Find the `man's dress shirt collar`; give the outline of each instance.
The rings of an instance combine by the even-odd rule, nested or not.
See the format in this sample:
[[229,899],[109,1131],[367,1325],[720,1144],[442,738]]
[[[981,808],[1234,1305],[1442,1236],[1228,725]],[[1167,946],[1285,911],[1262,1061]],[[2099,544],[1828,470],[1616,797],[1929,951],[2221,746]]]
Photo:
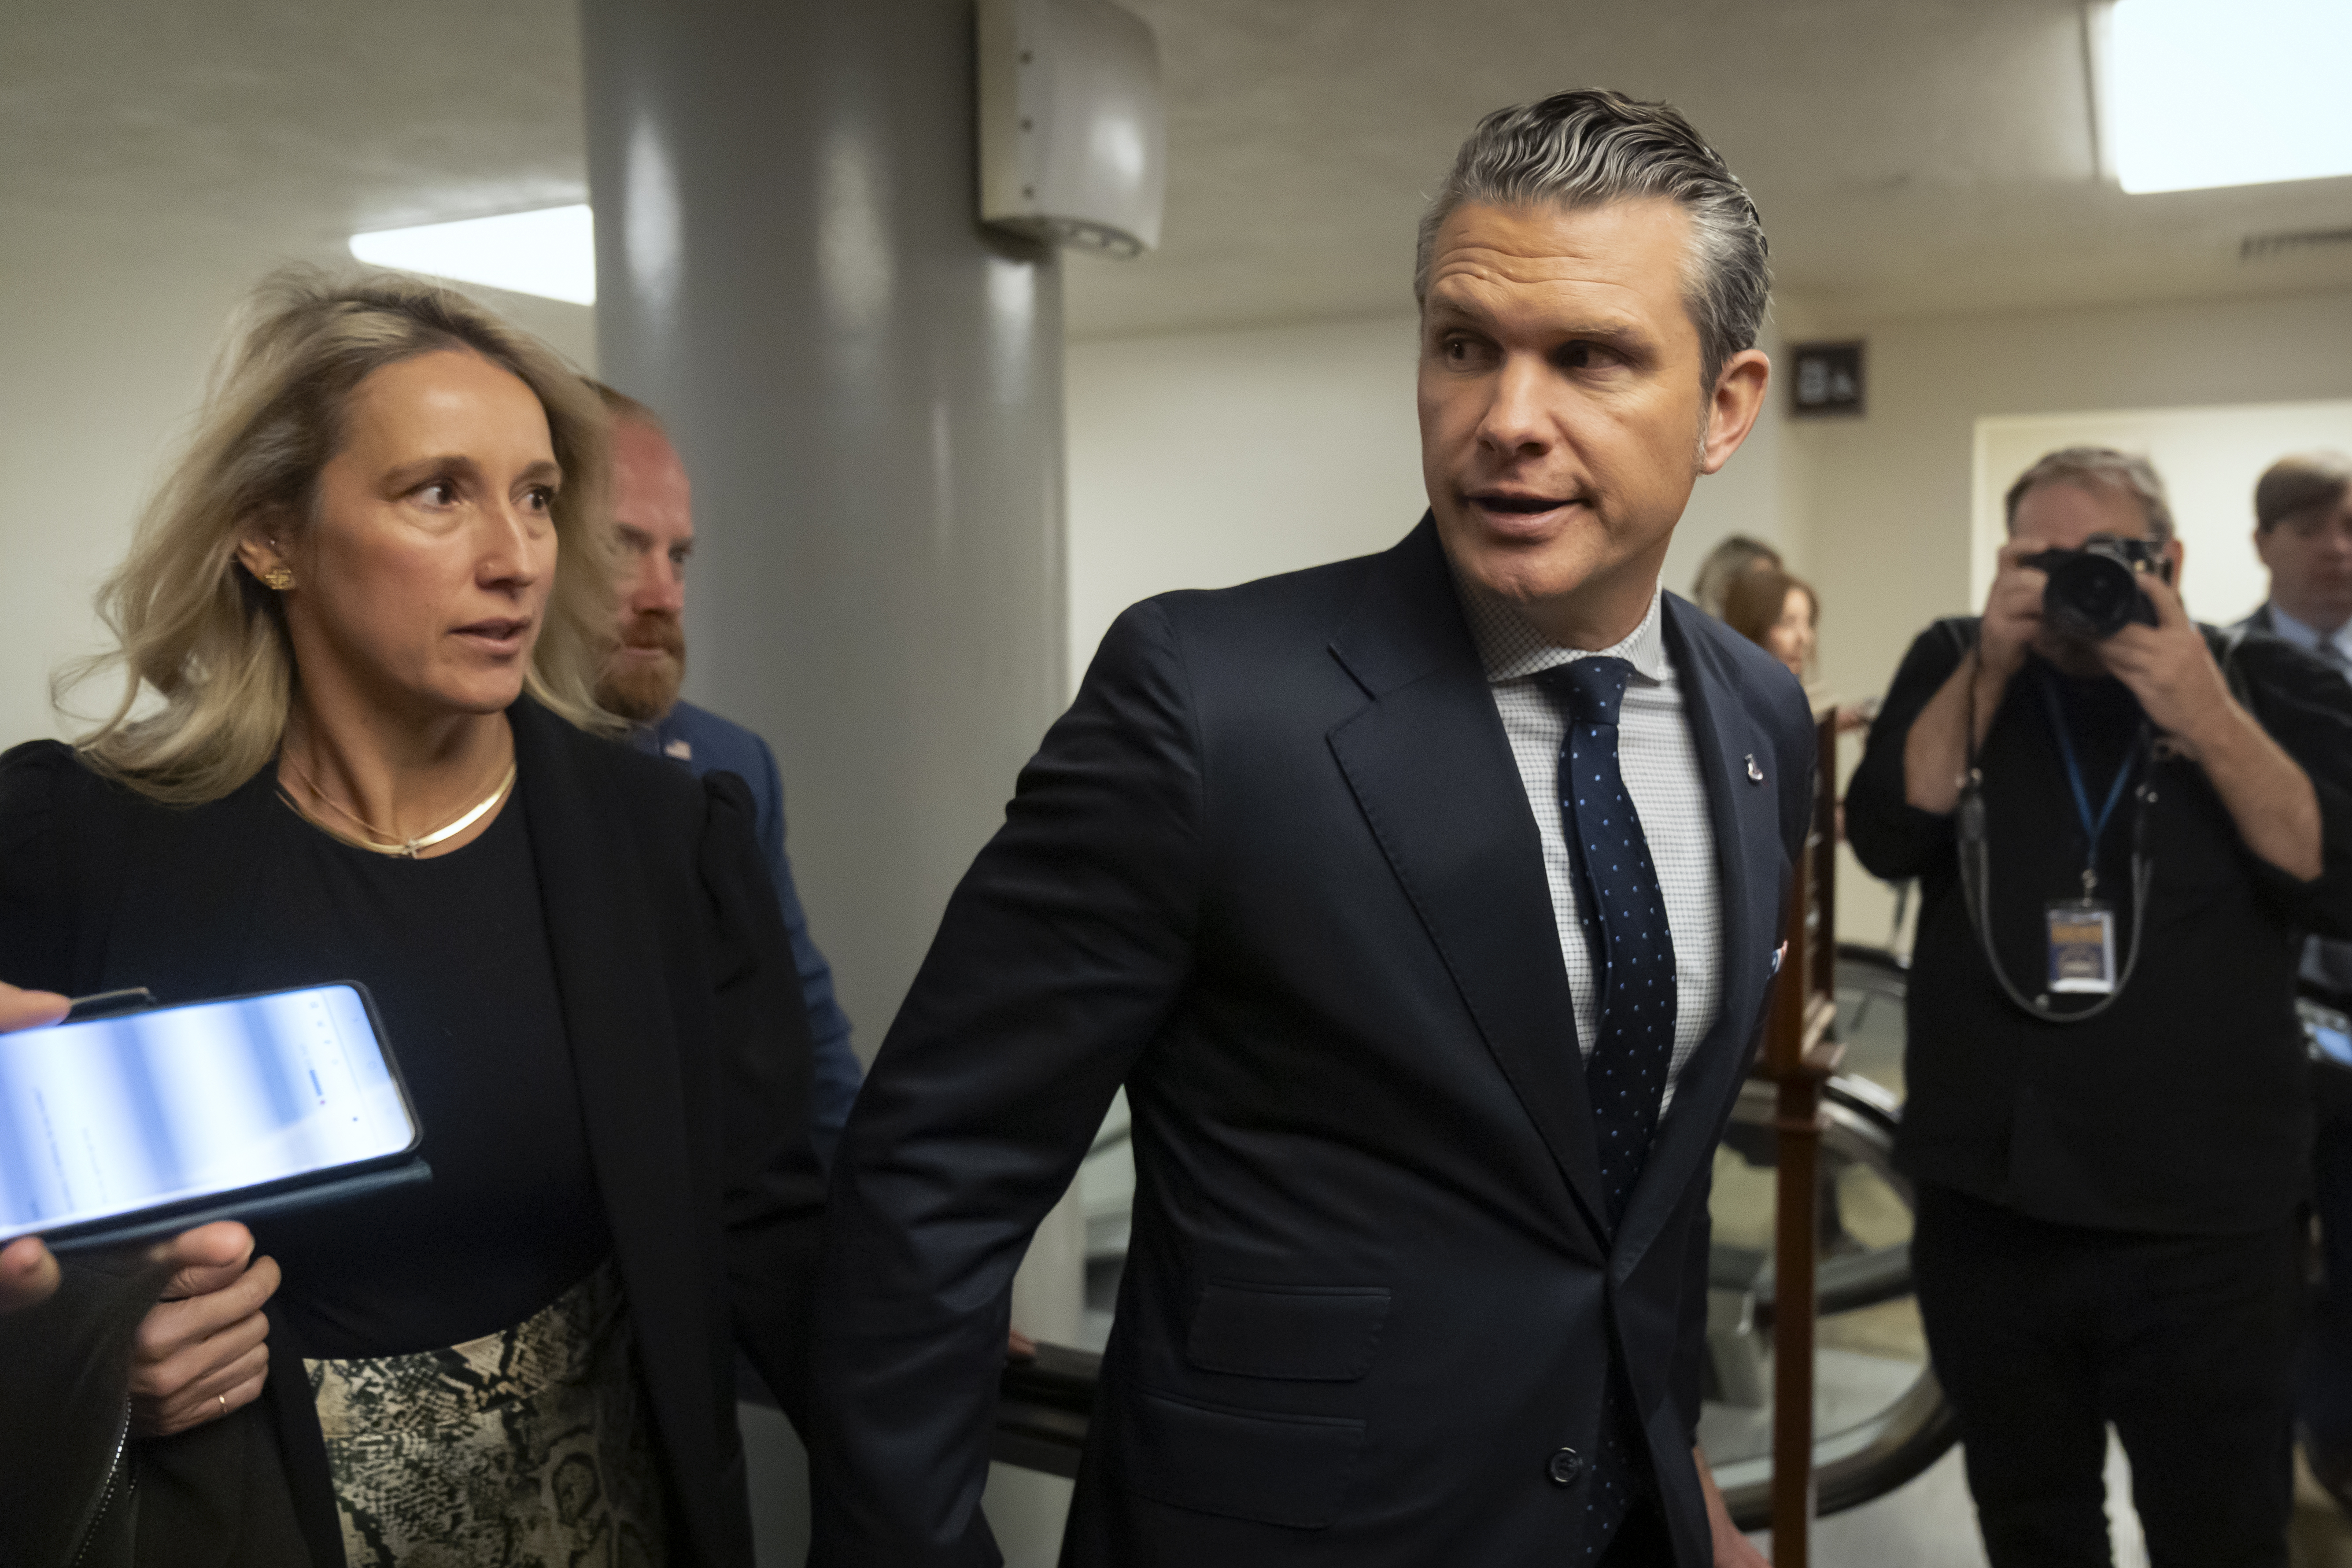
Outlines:
[[1588,1055],[1598,1035],[1600,994],[1581,922],[1580,885],[1556,793],[1559,752],[1566,736],[1566,719],[1534,679],[1543,670],[1595,654],[1621,658],[1633,666],[1620,716],[1619,765],[1656,868],[1675,949],[1677,988],[1675,1042],[1664,1099],[1669,1108],[1681,1073],[1716,1020],[1721,1000],[1719,876],[1705,786],[1675,667],[1665,649],[1661,594],[1654,588],[1644,617],[1626,637],[1605,650],[1579,650],[1550,644],[1506,601],[1456,575],[1457,589],[1538,831],[1561,953],[1568,972],[1579,1049]]
[[2352,622],[2348,622],[2332,633],[2324,633],[2295,619],[2272,603],[2268,606],[2273,634],[2317,656],[2339,669],[2352,668]]

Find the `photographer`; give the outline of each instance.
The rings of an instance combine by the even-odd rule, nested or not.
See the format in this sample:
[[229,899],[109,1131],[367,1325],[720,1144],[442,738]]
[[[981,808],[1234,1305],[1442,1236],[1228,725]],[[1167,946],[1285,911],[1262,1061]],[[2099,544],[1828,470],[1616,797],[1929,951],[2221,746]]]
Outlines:
[[2352,689],[2300,651],[2271,638],[2230,639],[2189,621],[2175,585],[2182,557],[2158,478],[2146,461],[2103,448],[2068,448],[2041,458],[2007,493],[2008,542],[1982,619],[1939,622],[1916,641],[1895,681],[1846,798],[1849,840],[1874,874],[1921,879],[1923,900],[1908,1000],[1907,1100],[1897,1154],[1918,1189],[1913,1265],[1931,1354],[1958,1414],[1987,1552],[1993,1564],[2109,1562],[2102,1475],[2109,1422],[2132,1460],[2136,1501],[2155,1561],[2284,1564],[2291,1494],[2290,1376],[2298,1318],[2309,1130],[2307,1065],[2292,997],[2298,931],[2346,931],[2352,896]]

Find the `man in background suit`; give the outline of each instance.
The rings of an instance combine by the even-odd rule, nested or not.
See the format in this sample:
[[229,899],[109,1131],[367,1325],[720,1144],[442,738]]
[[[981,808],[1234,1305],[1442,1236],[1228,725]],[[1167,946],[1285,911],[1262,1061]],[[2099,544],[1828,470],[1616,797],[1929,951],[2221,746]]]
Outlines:
[[1761,1563],[1729,1522],[1695,1448],[1706,1304],[1710,1163],[1762,1023],[1790,875],[1811,801],[1812,728],[1801,691],[1784,668],[1658,586],[1661,563],[1696,479],[1727,461],[1755,420],[1769,367],[1751,345],[1769,285],[1761,226],[1736,177],[1671,107],[1574,91],[1482,121],[1422,226],[1419,399],[1430,516],[1391,552],[1220,592],[1164,595],[1122,615],[961,888],[860,1098],[837,1163],[816,1351],[815,1564],[988,1564],[999,1561],[980,1512],[1013,1274],[1034,1227],[1065,1188],[1122,1081],[1133,1112],[1137,1184],[1131,1244],[1063,1562],[1147,1565]]
[[[2340,454],[2315,453],[2284,458],[2270,467],[2256,483],[2254,548],[2271,575],[2267,601],[2232,631],[2276,636],[2302,647],[2338,672],[2352,676],[2352,462]],[[2313,1200],[2324,1245],[2321,1289],[2305,1341],[2296,1392],[2299,1435],[2312,1471],[2340,1505],[2352,1510],[2352,1064],[2322,1062],[2315,1073]],[[2306,940],[2298,979],[2303,988],[2341,1011],[2352,1011],[2352,944],[2312,935]]]
[[596,387],[613,420],[614,503],[624,562],[618,636],[596,693],[603,707],[635,722],[631,740],[637,749],[685,763],[698,778],[715,771],[730,771],[744,780],[754,798],[758,840],[783,913],[814,1044],[813,1134],[820,1159],[828,1160],[857,1092],[861,1072],[850,1043],[851,1025],[836,1002],[829,964],[814,942],[786,856],[782,778],[771,749],[759,734],[678,698],[686,662],[682,624],[686,566],[695,544],[689,479],[657,416],[645,405],[599,383]]
[[2258,480],[2254,499],[2257,525],[2252,537],[2255,549],[2272,578],[2266,602],[2242,624],[2242,629],[2283,637],[2340,670],[2352,670],[2352,460],[2333,452],[2285,457],[2271,466]]

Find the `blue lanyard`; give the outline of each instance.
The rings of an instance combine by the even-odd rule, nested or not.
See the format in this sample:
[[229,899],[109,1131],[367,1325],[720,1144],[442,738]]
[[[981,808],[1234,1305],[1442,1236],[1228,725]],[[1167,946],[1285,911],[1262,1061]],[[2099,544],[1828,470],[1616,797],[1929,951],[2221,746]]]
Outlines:
[[2086,867],[2084,885],[2086,900],[2095,882],[2097,847],[2123,794],[2135,758],[2127,747],[2103,806],[2095,819],[2062,709],[2054,675],[2045,671],[2041,685],[2078,814],[2086,836]]

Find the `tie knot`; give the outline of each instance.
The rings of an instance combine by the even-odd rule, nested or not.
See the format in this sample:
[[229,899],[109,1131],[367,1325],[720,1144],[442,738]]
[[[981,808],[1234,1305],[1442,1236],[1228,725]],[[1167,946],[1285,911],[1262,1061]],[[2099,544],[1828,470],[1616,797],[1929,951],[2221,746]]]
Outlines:
[[1631,663],[1620,658],[1597,656],[1580,658],[1541,672],[1538,680],[1563,704],[1571,721],[1612,726],[1618,723],[1621,702],[1629,679],[1634,672]]

